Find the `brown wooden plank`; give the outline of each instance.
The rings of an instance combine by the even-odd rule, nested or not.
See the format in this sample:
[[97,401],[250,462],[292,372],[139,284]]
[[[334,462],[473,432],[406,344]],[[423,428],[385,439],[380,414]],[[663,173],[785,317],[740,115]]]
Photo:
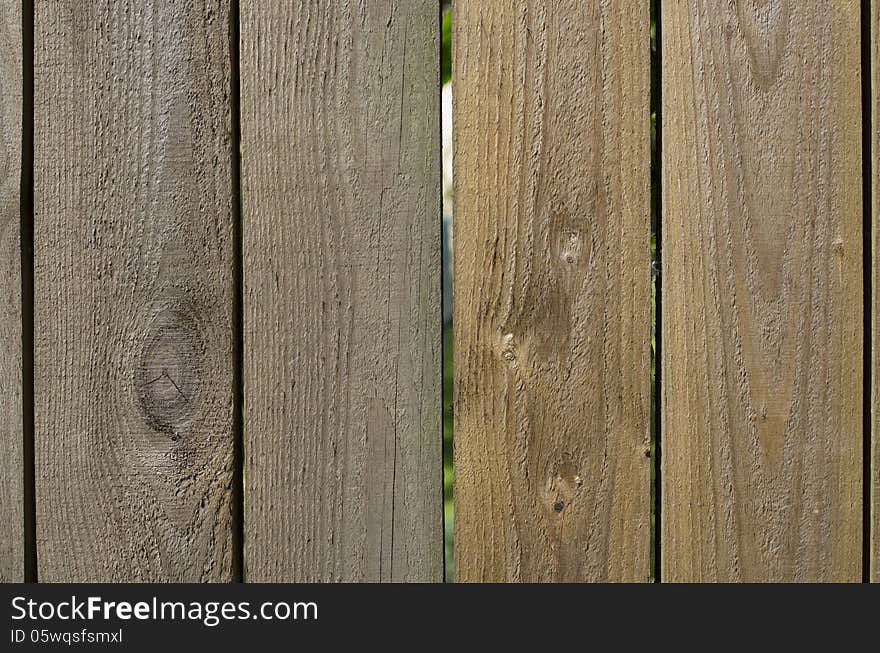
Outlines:
[[0,242],[0,525],[0,582],[19,582],[23,580],[23,514],[22,401],[20,229],[20,197],[22,129],[22,30],[21,3],[16,0],[0,0],[0,122]]
[[872,0],[871,4],[870,31],[872,39],[870,54],[871,68],[871,116],[872,190],[873,277],[872,286],[873,295],[872,302],[872,346],[873,362],[871,411],[872,417],[872,461],[871,510],[872,522],[870,548],[870,577],[873,582],[880,582],[880,259],[880,202],[880,0]]
[[456,399],[455,490],[455,570],[459,581],[646,581],[649,575],[650,528],[649,449],[650,376],[649,3],[585,3],[579,0],[496,1],[454,3],[455,261],[456,283],[454,302]]
[[186,3],[157,0],[120,0],[113,2],[37,2],[35,18],[35,399],[38,564],[40,581],[231,581],[234,572],[230,490],[233,474],[233,232],[230,79],[230,6],[228,0],[198,0]]
[[257,581],[428,581],[442,578],[440,303],[439,26],[437,0],[377,0],[366,3],[244,0],[241,5],[242,190],[244,223],[246,535],[246,578]]
[[666,581],[860,581],[862,541],[862,236],[861,207],[860,16],[858,1],[742,3],[691,0],[663,3],[663,196],[662,577]]

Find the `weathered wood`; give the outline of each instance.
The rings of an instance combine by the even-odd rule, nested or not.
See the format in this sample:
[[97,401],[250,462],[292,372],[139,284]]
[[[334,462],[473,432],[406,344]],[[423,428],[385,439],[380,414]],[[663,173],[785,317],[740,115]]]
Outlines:
[[430,581],[442,576],[440,306],[439,24],[436,0],[286,2],[245,0],[241,4],[242,181],[244,237],[246,480],[246,568],[249,581]]
[[880,253],[880,0],[871,0],[871,27],[870,31],[872,39],[870,54],[871,70],[871,105],[872,202],[873,267],[872,288],[872,352],[873,358],[871,414],[872,418],[872,463],[871,508],[870,512],[872,519],[870,548],[870,579],[874,582],[880,582],[880,261],[878,257]]
[[649,575],[650,525],[650,226],[649,3],[585,2],[578,0],[499,1],[454,3],[455,259],[456,281],[454,312],[456,396],[455,491],[455,568],[458,581],[646,581]]
[[23,517],[22,398],[20,228],[20,200],[22,125],[22,30],[21,3],[17,0],[0,0],[0,116],[0,525],[0,582],[21,582],[23,572]]
[[218,581],[234,579],[234,552],[230,491],[233,475],[233,231],[230,78],[230,8],[228,0],[119,0],[112,2],[37,2],[35,18],[35,399],[38,564],[40,581]]
[[854,0],[823,3],[806,2],[738,3],[693,0],[663,3],[663,198],[662,573],[664,581],[860,581],[862,542],[862,265],[859,4]]

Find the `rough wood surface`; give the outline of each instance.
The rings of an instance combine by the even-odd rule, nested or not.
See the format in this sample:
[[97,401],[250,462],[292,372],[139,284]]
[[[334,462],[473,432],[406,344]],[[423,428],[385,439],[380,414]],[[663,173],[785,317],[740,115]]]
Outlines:
[[649,575],[650,525],[649,413],[650,409],[649,3],[565,0],[503,1],[454,3],[455,261],[455,568],[458,581],[646,581]]
[[244,0],[241,5],[241,64],[245,338],[246,569],[248,581],[434,581],[442,576],[440,345],[440,284],[439,27],[436,0],[297,2]]
[[38,560],[40,581],[231,581],[234,571],[230,492],[233,458],[233,268],[230,79],[230,9],[228,0],[120,0],[113,2],[37,2],[35,18],[35,256],[35,402]]
[[862,577],[862,287],[860,27],[858,2],[719,2],[691,0],[663,3],[663,196],[662,575],[664,581],[858,581]]
[[872,524],[870,546],[870,579],[874,582],[880,582],[880,261],[878,257],[880,253],[880,0],[872,0],[871,5],[871,98],[872,108],[871,112],[872,194],[873,273],[872,290],[873,294],[872,305],[872,347],[873,361],[871,409],[872,419],[872,461],[871,510]]
[[21,3],[16,0],[0,0],[0,114],[0,525],[0,582],[20,582],[23,574],[23,498],[22,491],[23,469],[22,449],[21,290],[20,261],[20,205],[22,110],[22,34]]

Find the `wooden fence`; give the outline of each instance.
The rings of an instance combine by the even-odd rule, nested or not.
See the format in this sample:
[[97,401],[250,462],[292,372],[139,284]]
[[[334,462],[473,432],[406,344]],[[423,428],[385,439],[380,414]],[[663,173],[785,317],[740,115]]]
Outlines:
[[[85,0],[0,0],[0,581],[440,581],[443,577],[441,375],[439,22],[437,0]],[[652,63],[650,0],[454,0],[455,164],[455,570],[460,581],[649,581],[684,581],[880,581],[880,462],[880,386],[880,265],[871,264],[880,239],[880,154],[880,2],[662,0]],[[656,379],[652,382],[652,198],[662,198],[658,235]]]

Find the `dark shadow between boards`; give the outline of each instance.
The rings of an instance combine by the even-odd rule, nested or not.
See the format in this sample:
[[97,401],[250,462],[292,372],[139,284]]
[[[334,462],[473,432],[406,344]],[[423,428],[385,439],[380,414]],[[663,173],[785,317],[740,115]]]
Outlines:
[[862,497],[863,515],[862,582],[870,582],[871,548],[871,525],[872,519],[871,504],[872,464],[872,418],[871,411],[872,389],[872,262],[873,223],[872,208],[872,183],[873,179],[872,160],[872,67],[871,0],[861,0],[861,45],[862,127],[863,255],[863,438],[863,468]]
[[23,465],[23,537],[24,561],[23,578],[25,582],[37,582],[36,513],[35,488],[34,409],[34,268],[33,246],[34,236],[33,186],[34,120],[34,11],[33,0],[22,0],[22,124],[21,153],[20,218],[20,241],[22,373]]
[[654,582],[662,582],[661,547],[661,516],[662,495],[661,472],[662,437],[661,400],[662,366],[662,162],[662,113],[661,0],[651,0],[651,14],[654,30],[651,46],[650,75],[650,110],[653,117],[653,137],[650,166],[652,233],[654,241],[654,253],[652,269],[655,303],[652,329],[654,337],[654,348],[652,365],[654,369],[651,391],[652,409],[651,413],[653,441],[651,520],[651,576]]

